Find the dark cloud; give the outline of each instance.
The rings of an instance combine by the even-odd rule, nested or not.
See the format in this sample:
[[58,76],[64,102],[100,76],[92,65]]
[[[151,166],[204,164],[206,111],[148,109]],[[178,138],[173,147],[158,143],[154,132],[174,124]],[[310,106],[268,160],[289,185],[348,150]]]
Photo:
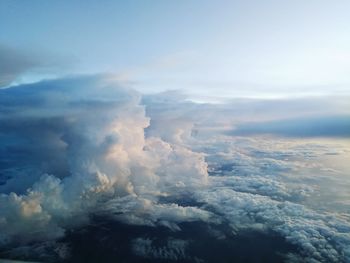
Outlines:
[[64,71],[63,68],[70,67],[73,63],[74,59],[65,56],[59,55],[54,55],[48,52],[43,51],[20,49],[15,48],[0,44],[0,88],[5,87],[9,85],[25,74],[30,73],[39,72],[45,74],[60,71],[58,72]]

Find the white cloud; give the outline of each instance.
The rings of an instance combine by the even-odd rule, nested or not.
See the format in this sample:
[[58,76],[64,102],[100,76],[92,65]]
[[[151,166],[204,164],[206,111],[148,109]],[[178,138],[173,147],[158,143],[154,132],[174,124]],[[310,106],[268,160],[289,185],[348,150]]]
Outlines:
[[[112,83],[102,77],[89,77],[51,81],[25,86],[14,87],[2,92],[5,99],[12,99],[12,104],[4,104],[5,108],[0,113],[3,123],[1,131],[9,131],[16,126],[13,142],[17,148],[33,150],[34,159],[38,164],[47,158],[47,150],[52,149],[54,154],[49,159],[57,157],[65,161],[66,170],[60,175],[45,175],[50,169],[51,163],[44,163],[38,171],[42,176],[29,187],[25,193],[3,194],[1,198],[0,225],[3,241],[40,239],[41,235],[35,234],[36,230],[42,232],[43,238],[54,238],[63,234],[65,228],[86,222],[88,214],[98,210],[105,205],[111,206],[111,202],[117,202],[123,198],[131,198],[129,204],[131,211],[123,217],[129,221],[136,220],[155,222],[175,228],[178,221],[196,220],[200,218],[209,219],[209,213],[196,208],[157,204],[157,196],[165,195],[187,187],[198,187],[207,183],[207,165],[202,154],[193,152],[184,146],[163,141],[159,138],[145,138],[144,129],[149,126],[149,118],[145,116],[145,108],[139,104],[140,98],[139,94],[119,87],[116,83]],[[29,101],[28,110],[21,110],[23,100]],[[38,148],[32,147],[32,141],[42,145],[44,140],[44,145]],[[129,207],[123,202],[122,207],[118,207],[117,212]],[[23,121],[28,125],[20,129],[19,123]],[[16,182],[18,173],[12,180],[12,185]],[[14,112],[9,119],[7,110]],[[136,210],[142,210],[142,214],[138,215]],[[6,135],[3,142],[6,150]],[[17,182],[22,182],[20,177]]]
[[202,221],[210,223],[219,223],[220,221],[217,216],[210,212],[193,206],[183,206],[173,203],[165,203],[161,204],[149,199],[135,197],[133,196],[126,196],[119,198],[115,198],[107,202],[105,206],[98,213],[124,222],[129,224],[155,226],[165,226],[175,231],[181,230],[177,223],[185,222]]
[[[289,255],[290,259],[301,258],[310,262],[333,262],[350,260],[350,224],[347,204],[343,202],[341,210],[328,201],[346,197],[346,191],[329,191],[333,196],[325,196],[324,184],[339,189],[340,185],[350,185],[343,167],[323,161],[331,156],[336,160],[349,154],[348,147],[341,142],[306,139],[302,140],[265,137],[236,137],[223,135],[223,127],[233,125],[236,121],[225,116],[232,110],[231,106],[198,105],[175,99],[165,103],[150,99],[142,102],[140,94],[122,87],[103,76],[54,80],[0,90],[0,155],[3,159],[1,172],[7,175],[0,189],[0,240],[2,245],[16,243],[25,244],[32,241],[49,242],[63,236],[66,230],[89,223],[89,215],[102,215],[131,225],[164,226],[174,231],[181,231],[181,223],[199,221],[209,224],[227,223],[237,234],[241,230],[271,231],[285,237],[287,241],[301,248],[301,255]],[[171,239],[164,247],[155,247],[152,239],[140,238],[133,242],[134,252],[145,257],[163,259],[184,259],[187,245],[180,240]],[[219,123],[224,124],[201,136],[201,132]],[[192,202],[180,205],[183,200]]]

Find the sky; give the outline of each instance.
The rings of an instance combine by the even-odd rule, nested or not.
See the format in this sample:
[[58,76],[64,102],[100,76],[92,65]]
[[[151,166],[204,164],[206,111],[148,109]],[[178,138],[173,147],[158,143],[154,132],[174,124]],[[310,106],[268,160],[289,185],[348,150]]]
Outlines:
[[350,262],[350,89],[350,1],[291,1],[233,1],[186,0],[94,1],[0,0],[0,261],[11,259],[35,262],[108,262],[119,260],[126,262],[280,262],[293,263]]
[[[41,79],[76,74],[109,73],[119,80],[144,93],[152,93],[168,90],[180,90],[199,101],[213,101],[217,99],[236,97],[268,98],[337,95],[350,95],[350,37],[349,30],[350,18],[348,14],[350,4],[347,0],[331,1],[250,1],[108,1],[29,1],[5,0],[0,2],[0,57],[5,65],[0,64],[0,83],[4,86],[15,83],[33,82]],[[11,67],[6,63],[6,59],[12,61]]]

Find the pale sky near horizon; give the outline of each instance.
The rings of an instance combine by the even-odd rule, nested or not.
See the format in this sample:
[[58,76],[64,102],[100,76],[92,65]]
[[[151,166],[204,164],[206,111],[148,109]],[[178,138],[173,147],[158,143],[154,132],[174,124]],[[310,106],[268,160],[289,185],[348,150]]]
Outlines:
[[[218,97],[290,97],[332,95],[350,95],[350,1],[312,1],[212,1],[206,0],[150,1],[48,1],[38,0],[28,1],[2,0],[0,4],[0,53],[10,49],[25,55],[27,60],[31,55],[36,62],[12,66],[20,68],[14,81],[21,82],[37,80],[48,77],[76,74],[109,72],[142,92],[156,92],[168,90],[181,90],[197,98]],[[16,54],[18,64],[22,63]]]

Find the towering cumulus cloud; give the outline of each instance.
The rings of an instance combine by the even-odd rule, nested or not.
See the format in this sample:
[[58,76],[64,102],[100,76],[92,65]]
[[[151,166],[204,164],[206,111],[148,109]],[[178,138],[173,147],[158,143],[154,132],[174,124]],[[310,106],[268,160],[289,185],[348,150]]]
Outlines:
[[[267,258],[268,262],[350,262],[349,172],[344,160],[349,158],[349,144],[343,137],[313,138],[313,132],[299,138],[290,135],[278,136],[272,132],[235,134],[252,113],[247,112],[249,102],[259,107],[259,121],[248,125],[252,131],[269,123],[268,119],[279,120],[281,116],[265,108],[264,103],[247,101],[243,106],[238,104],[212,105],[191,103],[172,93],[143,96],[137,92],[121,86],[107,74],[59,79],[0,89],[0,257],[48,261],[86,262],[83,256],[90,251],[85,246],[95,249],[102,243],[102,250],[112,254],[104,262],[128,255],[131,262],[153,261],[160,262],[225,262],[237,259],[260,263],[261,258]],[[219,253],[218,257],[207,253],[208,244]],[[97,241],[80,246],[76,244],[91,239]],[[262,249],[251,247],[252,242],[256,242]],[[289,116],[297,116],[302,112],[290,112]],[[310,114],[319,108],[311,105]],[[48,252],[52,257],[44,258]]]
[[[96,76],[47,81],[0,90],[0,131],[2,166],[2,173],[8,177],[1,187],[3,193],[0,198],[0,229],[1,243],[16,242],[55,238],[62,236],[67,228],[87,221],[90,214],[111,207],[118,210],[118,201],[123,204],[119,211],[124,211],[126,216],[132,213],[134,220],[146,220],[151,224],[164,217],[163,224],[167,224],[168,212],[178,214],[184,220],[203,216],[207,218],[209,214],[197,208],[190,209],[173,205],[171,209],[164,206],[156,206],[157,197],[187,186],[198,186],[206,184],[207,176],[207,166],[202,155],[178,145],[172,145],[158,138],[145,139],[144,129],[149,126],[149,118],[145,116],[145,108],[139,104],[141,95],[133,91],[120,87],[106,77]],[[160,211],[157,218],[153,220],[145,215],[137,219],[137,210],[145,213],[155,207]],[[169,210],[162,214],[161,209]]]

